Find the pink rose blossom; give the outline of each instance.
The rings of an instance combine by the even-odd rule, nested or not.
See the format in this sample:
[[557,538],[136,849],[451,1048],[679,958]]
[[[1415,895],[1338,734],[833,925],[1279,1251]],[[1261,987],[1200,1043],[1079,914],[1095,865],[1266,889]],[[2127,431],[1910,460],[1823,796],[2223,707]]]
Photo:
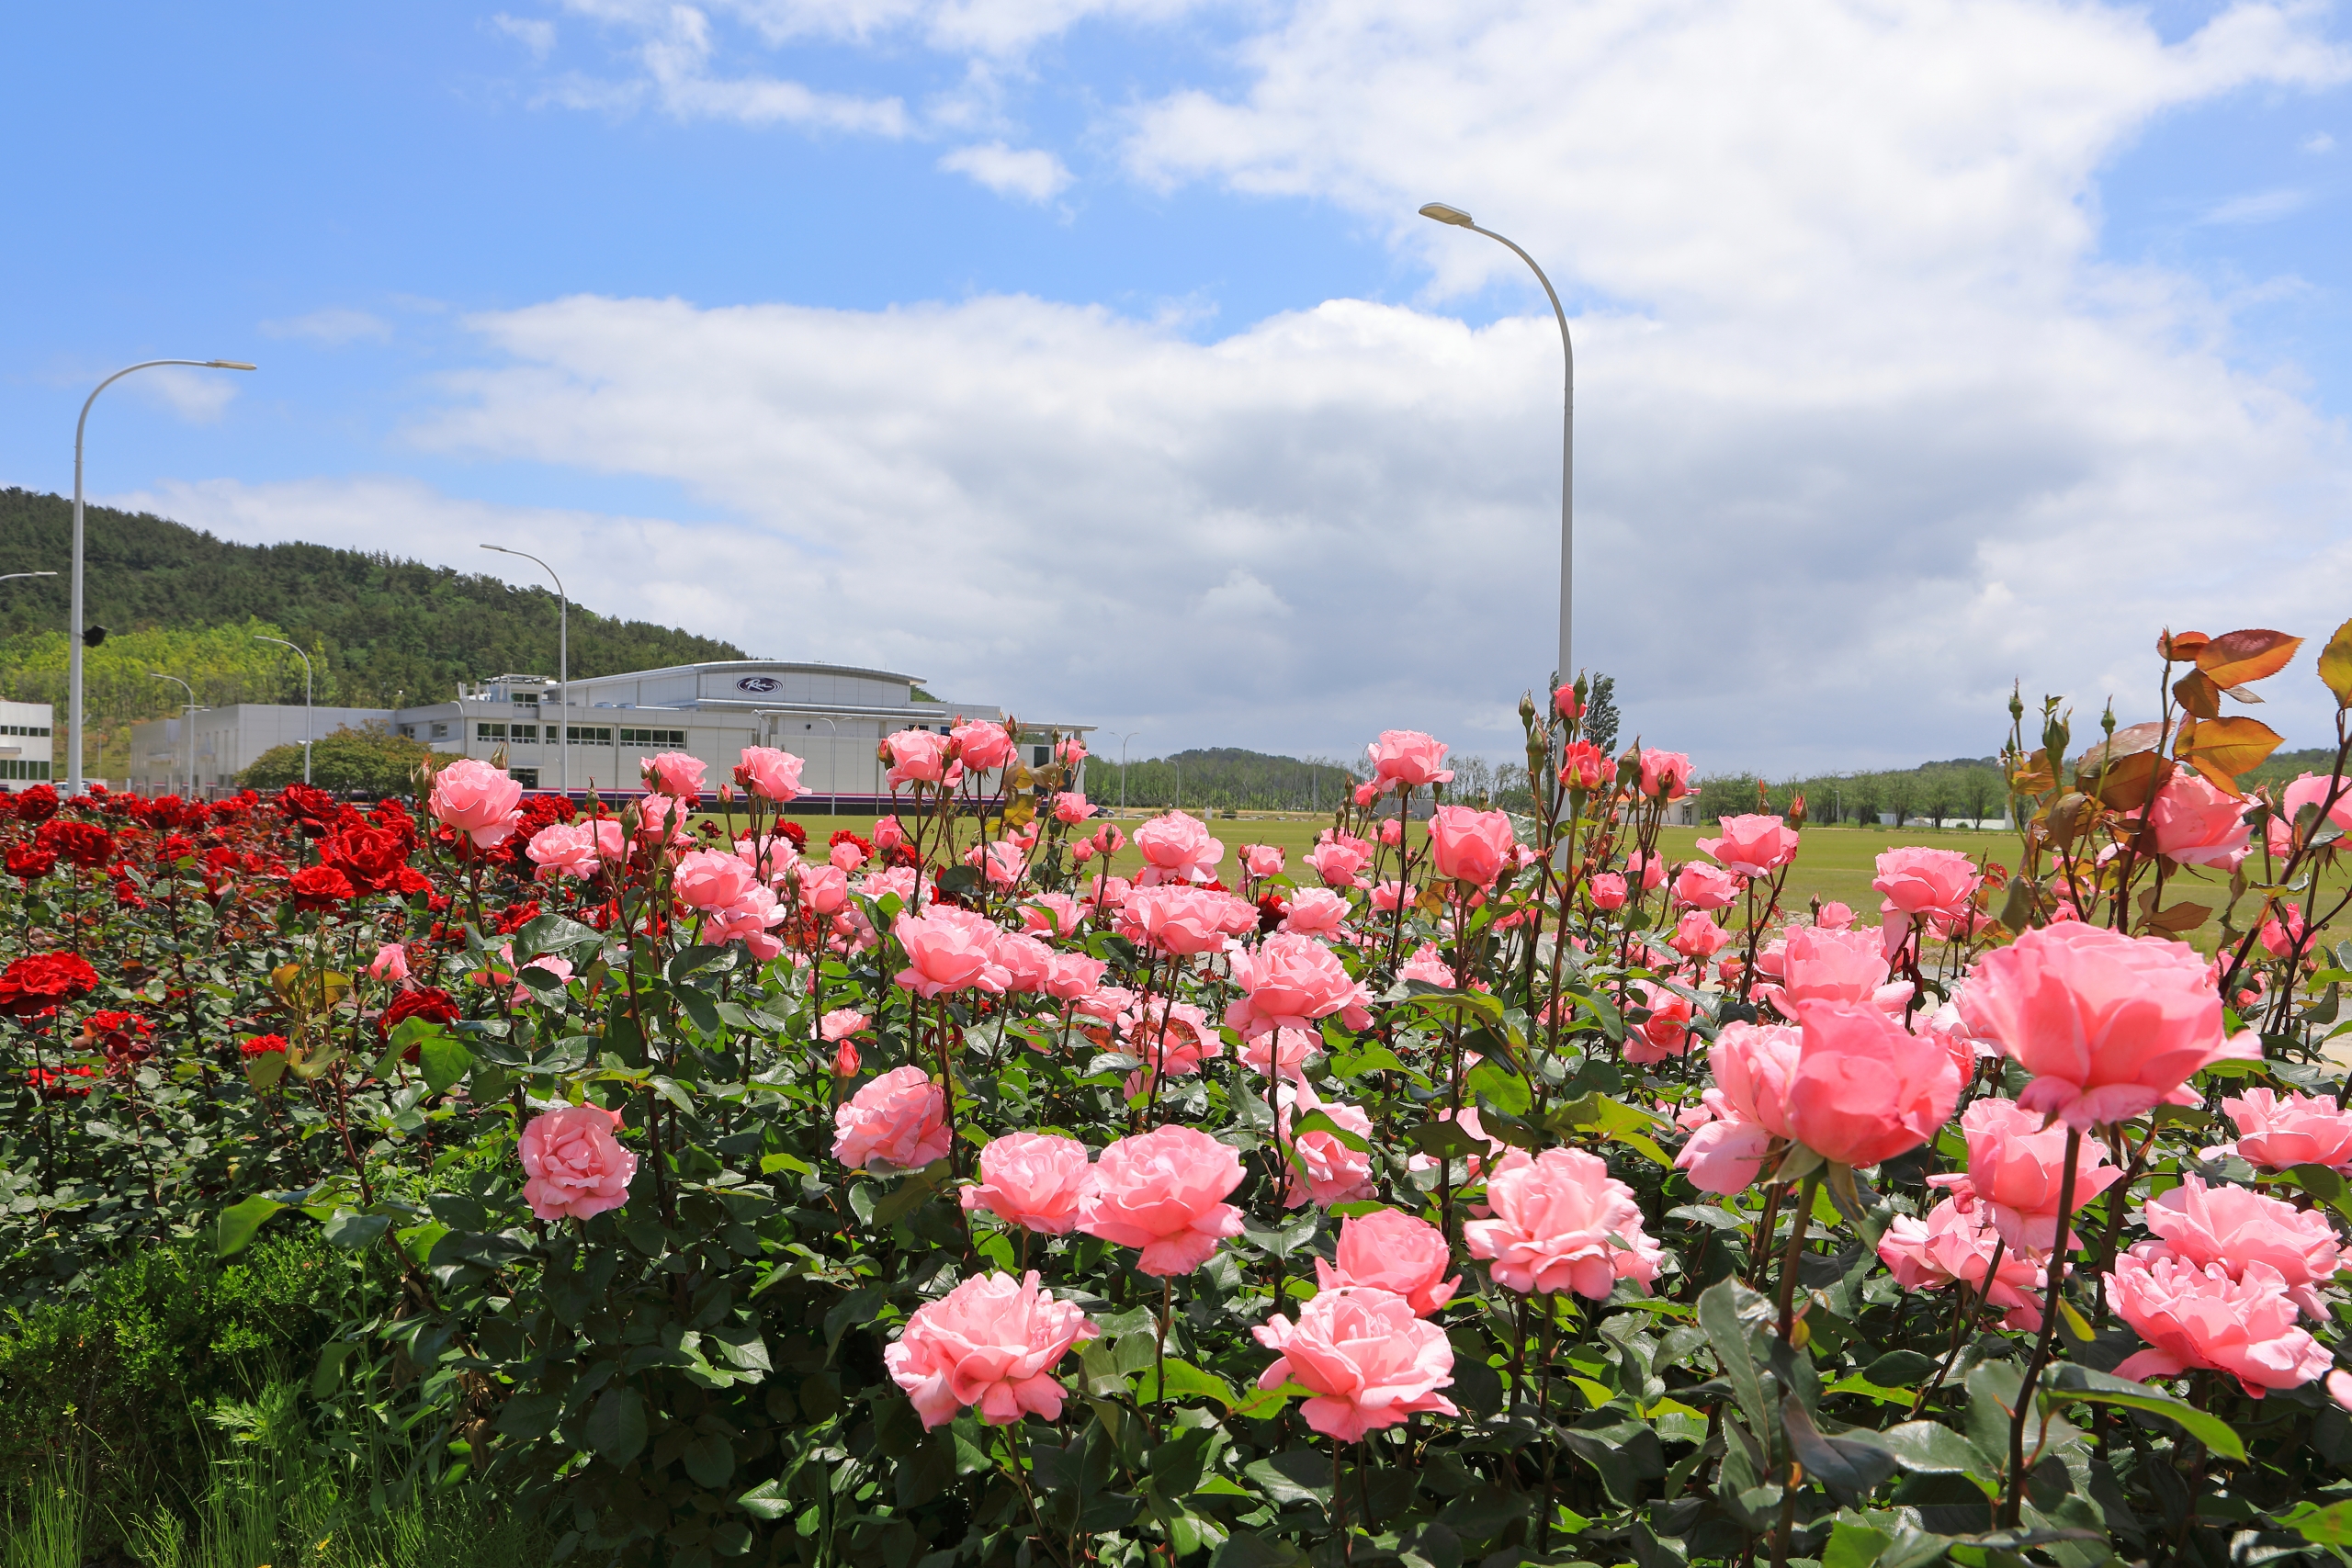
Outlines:
[[1456,978],[1453,969],[1432,942],[1424,941],[1398,969],[1398,979],[1404,981],[1415,981],[1446,989],[1453,989]]
[[2241,818],[2249,803],[2227,795],[2193,770],[2178,768],[2159,792],[2148,814],[2159,853],[2182,865],[2212,866],[2233,871],[2247,852],[2252,830]]
[[1729,872],[1718,867],[1694,862],[1685,865],[1675,880],[1673,897],[1679,905],[1694,910],[1712,911],[1726,908],[1739,900],[1743,887],[1742,881]]
[[1002,725],[989,721],[974,721],[956,725],[949,732],[949,738],[957,744],[959,759],[967,769],[978,773],[989,773],[1003,768],[1014,758],[1013,741]]
[[621,1146],[613,1135],[621,1122],[621,1113],[585,1104],[563,1107],[538,1115],[526,1125],[520,1142],[519,1155],[527,1178],[523,1195],[536,1217],[544,1222],[570,1218],[584,1220],[625,1205],[638,1156]]
[[1723,818],[1718,823],[1719,837],[1697,840],[1695,848],[1717,860],[1727,871],[1748,877],[1763,877],[1793,860],[1799,849],[1799,832],[1787,827],[1782,816],[1753,814]]
[[1241,851],[1241,861],[1247,874],[1253,878],[1264,878],[1281,874],[1284,868],[1284,852],[1278,847],[1264,845],[1245,845]]
[[1322,1054],[1322,1041],[1319,1032],[1281,1027],[1248,1039],[1238,1053],[1241,1063],[1261,1077],[1270,1076],[1294,1082],[1303,1081],[1305,1066]]
[[1370,1197],[1373,1191],[1371,1154],[1351,1146],[1329,1130],[1295,1131],[1295,1122],[1318,1111],[1340,1128],[1368,1143],[1373,1128],[1368,1115],[1358,1107],[1340,1102],[1321,1100],[1305,1082],[1279,1085],[1276,1099],[1277,1141],[1284,1150],[1288,1174],[1283,1207],[1295,1209],[1312,1201],[1318,1209]]
[[461,758],[444,765],[435,773],[428,805],[432,815],[443,826],[468,836],[475,846],[485,849],[499,845],[514,833],[523,788],[503,771],[485,761]]
[[2339,1109],[2333,1098],[2290,1092],[2282,1096],[2258,1087],[2221,1103],[2239,1131],[2238,1150],[2250,1164],[2266,1170],[2286,1170],[2301,1164],[2317,1164],[2339,1169],[2352,1168],[2352,1113]]
[[1361,871],[1370,859],[1369,847],[1359,843],[1331,842],[1317,843],[1306,856],[1308,864],[1329,887],[1355,886]]
[[1639,754],[1640,773],[1639,791],[1645,796],[1668,800],[1679,799],[1689,792],[1691,766],[1688,755],[1645,748]]
[[1070,792],[1059,792],[1053,796],[1053,814],[1057,820],[1066,825],[1074,825],[1093,816],[1099,809],[1081,794]]
[[1241,1211],[1221,1201],[1241,1183],[1244,1172],[1237,1151],[1195,1129],[1170,1124],[1111,1144],[1097,1161],[1094,1185],[1082,1200],[1078,1229],[1118,1246],[1140,1249],[1136,1270],[1158,1278],[1189,1273],[1209,1259],[1220,1239],[1241,1233]]
[[[1984,1291],[1986,1303],[2006,1309],[2005,1326],[2018,1330],[2036,1330],[2041,1325],[2041,1293],[2046,1282],[2045,1269],[2040,1262],[2005,1244],[1980,1207],[1972,1207],[1970,1199],[1960,1197],[1942,1200],[1923,1219],[1895,1215],[1879,1244],[1877,1252],[1902,1288],[1911,1291],[1939,1289],[1958,1283]],[[1997,1249],[2001,1264],[1988,1290],[1983,1283]]]
[[1690,1042],[1690,1004],[1685,998],[1648,981],[1636,981],[1640,1005],[1650,1016],[1628,1033],[1624,1044],[1624,1060],[1637,1066],[1645,1066],[1683,1055]]
[[673,874],[673,890],[680,904],[708,913],[740,902],[757,884],[752,868],[734,853],[714,851],[693,851],[680,856]]
[[999,930],[983,916],[953,907],[933,906],[920,915],[899,914],[891,931],[908,954],[909,966],[898,974],[895,983],[929,999],[952,991],[976,989],[989,995],[1002,995],[1009,977],[995,954]]
[[905,1393],[928,1430],[950,1423],[961,1408],[978,1406],[984,1424],[1009,1425],[1032,1413],[1052,1421],[1061,1415],[1065,1391],[1051,1371],[1075,1344],[1100,1333],[1080,1307],[1040,1290],[1036,1271],[1016,1281],[1009,1275],[993,1272],[967,1279],[943,1298],[912,1313],[899,1338],[884,1348],[885,1368]]
[[1139,881],[1147,884],[1165,882],[1202,882],[1213,879],[1215,865],[1223,859],[1225,848],[1199,819],[1182,812],[1170,811],[1140,825],[1134,834],[1134,843],[1147,863]]
[[944,1122],[944,1092],[919,1066],[900,1066],[865,1085],[835,1111],[836,1136],[832,1150],[835,1159],[854,1170],[919,1169],[948,1156],[952,1141]]
[[1595,908],[1604,911],[1613,910],[1623,906],[1630,895],[1625,876],[1612,873],[1600,873],[1592,875],[1588,881],[1588,896]]
[[1657,889],[1665,879],[1665,863],[1657,856],[1634,850],[1628,856],[1626,874],[1629,878],[1638,876],[1641,887],[1645,892]]
[[1281,928],[1283,931],[1331,941],[1342,935],[1351,908],[1344,897],[1327,887],[1299,889],[1291,896]]
[[835,1076],[843,1079],[854,1077],[860,1069],[861,1060],[860,1055],[852,1041],[844,1039],[840,1043],[833,1059],[832,1069]]
[[2232,1374],[2249,1396],[2259,1400],[2268,1390],[2295,1388],[2327,1374],[2334,1365],[2331,1354],[2297,1324],[2297,1307],[2278,1270],[2262,1262],[2248,1263],[2238,1279],[2218,1263],[2200,1268],[2159,1243],[2142,1243],[2119,1258],[2104,1282],[2108,1302],[2148,1346],[2114,1368],[2118,1376],[2143,1380],[2203,1368]]
[[787,804],[802,793],[800,782],[804,762],[801,758],[777,749],[755,746],[741,749],[740,761],[734,772],[735,780],[754,797],[774,804]]
[[[1959,1124],[1968,1145],[1966,1175],[1930,1177],[1930,1185],[1965,1190],[1973,1199],[1984,1222],[1993,1224],[2013,1251],[2047,1252],[2058,1246],[2058,1197],[2064,1173],[2064,1125],[2044,1125],[2047,1119],[2007,1100],[1989,1098],[1973,1101],[1962,1114]],[[2071,1212],[2080,1208],[2120,1179],[2121,1172],[2109,1163],[2108,1150],[2095,1140],[2083,1140],[2078,1151]]]
[[1516,842],[1509,815],[1498,811],[1482,812],[1464,807],[1446,806],[1437,807],[1428,823],[1431,863],[1438,875],[1481,887],[1491,885],[1510,860]]
[[815,915],[832,915],[846,906],[850,892],[847,875],[841,868],[828,863],[803,862],[794,871],[791,886],[800,905]]
[[820,1018],[819,1027],[820,1037],[825,1042],[835,1043],[846,1040],[867,1030],[872,1022],[870,1016],[855,1009],[838,1009],[826,1011]]
[[2318,1288],[2332,1281],[2339,1267],[2339,1244],[2328,1217],[2237,1186],[2209,1187],[2201,1178],[2188,1172],[2179,1186],[2149,1201],[2141,1215],[2150,1231],[2175,1253],[2199,1268],[2218,1265],[2241,1280],[2248,1265],[2264,1265],[2277,1272],[2290,1296],[2304,1313],[2323,1322],[2331,1315]]
[[1411,788],[1453,782],[1455,773],[1444,766],[1448,747],[1424,733],[1408,730],[1386,730],[1367,749],[1376,785]]
[[826,859],[831,864],[846,874],[854,874],[866,863],[868,857],[865,850],[854,841],[844,840],[830,846]]
[[399,943],[383,943],[368,967],[368,974],[378,981],[395,984],[407,980],[411,973],[404,947]]
[[1400,1424],[1418,1413],[1460,1414],[1456,1407],[1435,1390],[1452,1385],[1453,1348],[1442,1329],[1415,1316],[1408,1301],[1389,1291],[1342,1285],[1320,1292],[1300,1309],[1296,1324],[1277,1313],[1253,1333],[1261,1344],[1281,1353],[1258,1380],[1261,1389],[1274,1389],[1293,1381],[1311,1391],[1301,1410],[1309,1427],[1339,1442],[1358,1441],[1367,1433]]
[[886,786],[893,791],[907,784],[939,784],[946,783],[949,765],[947,736],[923,729],[908,729],[892,733],[882,740],[880,750],[890,765],[885,775]]
[[887,854],[901,847],[908,841],[903,825],[895,815],[876,819],[870,840],[878,854]]
[[1348,1286],[1381,1289],[1404,1298],[1416,1317],[1430,1318],[1456,1294],[1460,1277],[1446,1278],[1451,1263],[1450,1250],[1442,1233],[1424,1220],[1394,1209],[1381,1209],[1372,1213],[1342,1219],[1336,1247],[1336,1263],[1316,1258],[1318,1286],[1325,1291]]
[[1729,932],[1703,912],[1696,909],[1687,912],[1679,919],[1668,945],[1687,959],[1706,960],[1723,949],[1731,940]]
[[1851,908],[1840,902],[1832,901],[1821,904],[1815,915],[1815,929],[1826,931],[1844,930],[1853,925],[1856,916]]
[[993,1138],[979,1153],[979,1184],[963,1189],[959,1200],[965,1211],[986,1210],[1011,1224],[1039,1234],[1066,1235],[1077,1224],[1080,1203],[1093,1176],[1087,1147],[1074,1139],[1041,1134],[1019,1133]]
[[[585,879],[599,870],[596,836],[592,823],[551,824],[538,830],[527,842],[525,852],[537,868],[538,878],[545,880],[566,875]],[[613,824],[615,838],[618,836],[618,824]]]
[[[1772,958],[1781,983],[1758,987],[1756,994],[1785,1017],[1794,1018],[1803,1005],[1816,1001],[1837,1001],[1871,1005],[1891,1012],[1902,1010],[1915,990],[1909,982],[1891,982],[1889,964],[1879,938],[1872,931],[1799,927],[1793,928]],[[1766,969],[1765,954],[1759,954],[1759,969]]]
[[994,947],[995,963],[1006,972],[1005,989],[1010,993],[1023,994],[1043,992],[1051,977],[1056,958],[1053,950],[1031,935],[1005,932],[997,937]]
[[1797,1071],[1789,1083],[1786,1104],[1789,1135],[1834,1163],[1868,1168],[1931,1139],[1953,1113],[1962,1086],[1951,1055],[1939,1043],[1917,1038],[1875,1007],[1823,1001],[1804,1008],[1800,1022],[1802,1045]]
[[2219,1059],[2259,1059],[2260,1046],[2251,1032],[2233,1040],[2224,1034],[2221,1003],[2206,961],[2187,944],[2156,938],[2138,939],[2075,920],[2025,931],[2012,943],[1980,959],[1960,994],[1959,1007],[1969,1026],[2034,1076],[2018,1100],[2030,1111],[2058,1113],[2076,1128],[2134,1118],[2179,1090],[2190,1076]]
[[1953,919],[1965,915],[1980,877],[1974,863],[1962,852],[1919,847],[1904,847],[1883,852],[1876,858],[1877,874],[1871,886],[1884,896],[1883,914]]
[[1494,1217],[1466,1222],[1464,1231],[1472,1258],[1490,1260],[1495,1282],[1520,1293],[1548,1293],[1566,1290],[1591,1300],[1606,1300],[1618,1279],[1632,1279],[1645,1292],[1658,1272],[1664,1253],[1644,1232],[1642,1212],[1630,1187],[1608,1175],[1605,1160],[1584,1150],[1554,1148],[1531,1157],[1515,1149],[1487,1179],[1487,1199]]
[[1119,935],[1155,951],[1184,956],[1222,951],[1227,944],[1229,895],[1177,884],[1136,888],[1122,906],[1118,926]]
[[1087,995],[1097,986],[1107,968],[1105,961],[1091,958],[1082,953],[1056,953],[1044,987],[1048,995],[1059,1000],[1070,1002]]
[[1066,893],[1054,892],[1029,896],[1023,902],[1019,911],[1025,929],[1033,934],[1045,938],[1073,934],[1086,913],[1079,902]]
[[692,801],[658,794],[649,794],[639,796],[636,804],[639,814],[637,837],[640,843],[651,846],[676,846],[694,842],[689,829],[693,807]]
[[649,791],[681,799],[695,800],[702,793],[707,765],[699,759],[683,752],[662,752],[650,759],[639,758],[641,775]]
[[1337,953],[1311,937],[1276,931],[1253,948],[1238,951],[1231,960],[1231,978],[1243,993],[1227,1006],[1224,1022],[1249,1039],[1281,1027],[1313,1032],[1321,1019],[1337,1015],[1347,1029],[1362,1031],[1371,1026],[1369,988],[1351,977]]

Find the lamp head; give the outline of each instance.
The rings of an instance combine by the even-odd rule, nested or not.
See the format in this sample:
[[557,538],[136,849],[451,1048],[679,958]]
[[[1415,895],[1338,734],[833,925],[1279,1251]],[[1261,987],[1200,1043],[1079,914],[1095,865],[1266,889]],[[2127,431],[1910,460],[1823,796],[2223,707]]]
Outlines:
[[240,371],[254,371],[258,367],[250,363],[215,359],[205,362],[206,367],[223,368]]
[[1446,224],[1468,228],[1476,226],[1470,214],[1444,203],[1431,202],[1418,209],[1420,215]]

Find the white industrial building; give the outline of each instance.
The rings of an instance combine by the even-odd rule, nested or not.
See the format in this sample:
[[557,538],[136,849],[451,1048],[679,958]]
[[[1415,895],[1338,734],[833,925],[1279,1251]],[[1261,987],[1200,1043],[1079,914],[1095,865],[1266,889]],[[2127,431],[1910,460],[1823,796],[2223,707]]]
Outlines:
[[[888,671],[805,662],[735,660],[573,680],[567,695],[552,677],[509,674],[459,691],[455,699],[393,709],[320,708],[311,712],[312,736],[379,724],[447,755],[503,760],[510,772],[529,788],[618,793],[641,789],[639,760],[664,751],[686,752],[707,763],[707,789],[728,782],[744,747],[771,746],[804,758],[803,786],[809,796],[863,803],[888,795],[876,749],[882,736],[911,728],[944,731],[960,719],[1005,720],[999,705],[932,699],[916,677]],[[198,710],[193,720],[193,774],[199,793],[227,792],[263,751],[304,739],[305,709],[300,705],[245,705]],[[132,731],[133,788],[145,792],[187,788],[191,771],[188,732],[173,717],[139,725]],[[1052,737],[1087,734],[1093,727],[1066,723],[1040,725],[1022,719],[1023,760],[1035,766],[1049,761]]]
[[0,700],[0,791],[17,794],[40,783],[52,783],[52,705]]

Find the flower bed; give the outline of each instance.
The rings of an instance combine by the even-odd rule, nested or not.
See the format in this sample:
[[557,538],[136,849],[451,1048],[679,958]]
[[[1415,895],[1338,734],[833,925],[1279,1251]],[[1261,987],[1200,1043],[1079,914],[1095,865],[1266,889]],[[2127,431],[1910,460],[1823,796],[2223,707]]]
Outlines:
[[[756,748],[718,789],[686,756],[648,759],[646,795],[582,811],[464,760],[364,813],[305,787],[214,804],[27,792],[6,820],[7,1291],[38,1303],[149,1245],[199,1237],[224,1258],[287,1227],[348,1254],[356,1285],[306,1379],[313,1429],[348,1446],[401,1434],[383,1495],[479,1490],[585,1562],[923,1564],[1634,1562],[2101,1564],[2113,1555],[2234,1563],[2328,1550],[2352,1531],[2339,1266],[2352,1123],[2326,1043],[2352,958],[2324,944],[2341,903],[2321,894],[2352,811],[2344,764],[2265,797],[2237,789],[2278,738],[2223,706],[2291,662],[2294,637],[2166,636],[2162,719],[2077,741],[2058,705],[2014,718],[2006,764],[2023,835],[2006,863],[1920,847],[1879,857],[1876,923],[1843,906],[1782,907],[1804,815],[1727,817],[1687,864],[1660,854],[1660,817],[1691,785],[1688,760],[1656,749],[1607,757],[1582,738],[1579,687],[1522,705],[1534,819],[1447,798],[1446,747],[1423,734],[1385,733],[1357,794],[1305,856],[1235,841],[1177,812],[1136,827],[1137,876],[1101,870],[1124,840],[1072,788],[1082,751],[1027,769],[994,724],[885,739],[897,812],[823,845],[786,822],[798,760]],[[2351,626],[2318,656],[2319,678],[2352,701]],[[2212,961],[2177,939],[2218,930]],[[1431,801],[1426,836],[1396,818]]]

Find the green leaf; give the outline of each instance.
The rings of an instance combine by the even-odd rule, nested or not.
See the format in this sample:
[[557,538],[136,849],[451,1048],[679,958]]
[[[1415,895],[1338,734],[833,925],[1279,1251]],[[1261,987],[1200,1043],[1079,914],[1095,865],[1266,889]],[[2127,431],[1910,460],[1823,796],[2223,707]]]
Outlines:
[[722,1488],[731,1477],[735,1464],[732,1447],[726,1438],[714,1433],[701,1433],[687,1443],[680,1457],[689,1476],[697,1483],[711,1490]]
[[1962,1433],[1930,1420],[1903,1423],[1876,1436],[1883,1448],[1905,1469],[1915,1472],[1967,1474],[1986,1482],[1993,1479],[1992,1468],[1984,1456]]
[[588,1416],[583,1434],[591,1449],[616,1466],[627,1466],[643,1450],[649,1432],[642,1401],[634,1387],[616,1383],[599,1395]]
[[1364,1136],[1341,1126],[1322,1110],[1313,1110],[1291,1122],[1291,1133],[1294,1137],[1312,1132],[1323,1133],[1348,1147],[1358,1152],[1369,1152],[1371,1145]]
[[251,1087],[257,1091],[264,1091],[276,1086],[284,1076],[288,1064],[286,1053],[273,1051],[245,1059],[244,1069]]
[[474,1065],[474,1056],[458,1039],[446,1034],[438,1034],[421,1043],[419,1066],[428,1089],[435,1094],[442,1093],[462,1079]]
[[2237,1432],[2222,1420],[2150,1386],[2072,1363],[2062,1365],[2045,1385],[2046,1393],[2054,1399],[2075,1399],[2136,1409],[2167,1418],[2183,1427],[2215,1453],[2243,1462],[2246,1454]]
[[223,1258],[243,1250],[265,1222],[287,1206],[260,1194],[244,1200],[221,1213],[217,1223],[216,1255]]
[[1494,1058],[1487,1058],[1471,1070],[1464,1081],[1473,1094],[1483,1098],[1499,1111],[1513,1116],[1522,1115],[1532,1107],[1532,1091],[1524,1079],[1502,1066]]
[[2313,1543],[2338,1548],[2352,1546],[2352,1502],[2342,1502],[2323,1508],[2306,1499],[2279,1519],[2280,1525],[2296,1531]]
[[1841,1503],[1850,1506],[1871,1492],[1895,1470],[1897,1461],[1883,1446],[1868,1440],[1877,1434],[1826,1435],[1819,1430],[1794,1393],[1783,1395],[1781,1411],[1792,1454],[1814,1478],[1820,1480]]
[[690,1018],[697,1032],[706,1040],[715,1039],[720,1032],[721,1023],[712,998],[701,991],[691,987],[681,986],[676,989],[675,994],[683,1009]]
[[390,1224],[391,1216],[385,1214],[372,1214],[345,1210],[336,1213],[322,1226],[322,1236],[332,1244],[354,1250],[361,1250],[372,1245],[381,1237]]
[[1236,1529],[1210,1559],[1210,1568],[1296,1568],[1306,1562],[1306,1554],[1287,1542],[1268,1540],[1248,1529]]
[[1722,1369],[1752,1427],[1760,1434],[1770,1432],[1770,1407],[1765,1397],[1751,1348],[1749,1325],[1741,1314],[1741,1296],[1759,1299],[1735,1280],[1726,1279],[1702,1292],[1699,1301],[1699,1316]]
[[1333,1467],[1331,1457],[1313,1450],[1293,1450],[1261,1459],[1246,1467],[1244,1473],[1278,1505],[1310,1503],[1328,1506],[1330,1499]]
[[[1231,1385],[1223,1379],[1183,1359],[1171,1357],[1165,1359],[1167,1393],[1173,1398],[1203,1397],[1213,1399],[1229,1410],[1243,1403]],[[1144,1368],[1136,1394],[1139,1403],[1155,1403],[1160,1396],[1155,1384],[1151,1367]]]
[[763,1482],[736,1497],[736,1504],[756,1518],[771,1522],[789,1517],[796,1510],[782,1483],[773,1479]]
[[1822,1551],[1821,1568],[1871,1568],[1893,1538],[1865,1524],[1841,1517],[1833,1527],[1828,1543]]
[[312,1400],[323,1400],[330,1396],[341,1382],[345,1362],[362,1347],[352,1341],[334,1341],[323,1347],[308,1388]]
[[1884,1387],[1914,1386],[1921,1377],[1933,1371],[1939,1364],[1935,1358],[1909,1349],[1896,1349],[1881,1355],[1860,1371],[1860,1377],[1870,1383]]

